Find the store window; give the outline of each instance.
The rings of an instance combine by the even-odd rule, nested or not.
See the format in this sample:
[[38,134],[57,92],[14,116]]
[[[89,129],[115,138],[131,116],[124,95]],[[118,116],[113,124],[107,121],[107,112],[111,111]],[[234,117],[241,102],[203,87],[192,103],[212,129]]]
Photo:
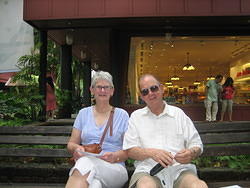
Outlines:
[[246,36],[241,36],[193,37],[175,37],[169,34],[164,37],[133,37],[131,41],[128,72],[127,104],[139,104],[144,102],[140,98],[138,91],[139,91],[137,82],[140,76],[146,73],[152,74],[156,76],[164,87],[164,99],[170,104],[203,104],[205,96],[204,92],[207,81],[211,79],[214,79],[217,74],[222,74],[224,78],[221,84],[223,84],[226,77],[231,76],[235,81],[235,86],[237,90],[235,98],[235,103],[240,104],[250,104],[250,37]]

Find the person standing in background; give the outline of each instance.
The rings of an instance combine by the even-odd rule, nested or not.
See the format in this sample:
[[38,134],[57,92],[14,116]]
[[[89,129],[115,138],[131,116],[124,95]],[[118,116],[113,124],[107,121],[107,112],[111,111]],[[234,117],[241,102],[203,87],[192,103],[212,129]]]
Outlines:
[[217,75],[215,78],[215,80],[209,80],[206,85],[205,89],[205,93],[206,99],[205,98],[206,116],[206,121],[216,121],[216,117],[218,110],[218,97],[220,94],[222,90],[222,88],[220,84],[223,78],[223,76],[221,75]]
[[57,107],[56,103],[55,88],[52,77],[51,76],[47,76],[49,77],[46,77],[46,119],[48,120],[52,120],[54,119],[55,111],[55,110]]
[[235,89],[233,85],[234,80],[230,77],[227,77],[226,81],[225,82],[222,87],[223,88],[222,93],[222,104],[221,117],[220,121],[223,121],[224,117],[224,115],[227,109],[229,120],[230,121],[232,121],[232,112],[233,100],[232,100],[235,94]]

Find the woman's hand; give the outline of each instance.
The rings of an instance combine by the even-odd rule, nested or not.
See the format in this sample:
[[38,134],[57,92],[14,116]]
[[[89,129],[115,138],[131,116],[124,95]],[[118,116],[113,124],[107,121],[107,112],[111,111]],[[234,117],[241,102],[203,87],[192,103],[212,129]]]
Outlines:
[[84,147],[79,145],[75,150],[73,153],[73,159],[76,161],[81,157],[85,155],[79,151],[85,152],[85,151]]
[[111,163],[115,163],[119,161],[119,157],[117,156],[115,152],[108,152],[104,153],[101,157],[100,155],[100,159],[104,160]]

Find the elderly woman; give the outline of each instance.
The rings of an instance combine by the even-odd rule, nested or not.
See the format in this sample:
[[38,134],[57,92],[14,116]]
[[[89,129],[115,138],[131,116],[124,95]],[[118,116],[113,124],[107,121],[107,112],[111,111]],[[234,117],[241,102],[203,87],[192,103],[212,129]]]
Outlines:
[[[113,95],[114,91],[114,87],[111,75],[108,72],[100,71],[93,76],[90,90],[94,97],[96,104],[92,106],[81,109],[75,120],[70,138],[67,146],[68,150],[73,156],[75,164],[70,171],[68,180],[65,188],[118,188],[123,186],[128,179],[128,177],[124,162],[127,158],[127,152],[122,150],[123,138],[124,134],[127,129],[128,121],[129,117],[127,112],[120,108],[114,108],[110,103],[110,99]],[[102,145],[102,151],[98,154],[87,153],[84,145],[96,143],[99,143],[105,128],[109,121],[110,117],[112,117],[113,124],[112,129],[107,131]],[[113,112],[113,117],[109,115]]]

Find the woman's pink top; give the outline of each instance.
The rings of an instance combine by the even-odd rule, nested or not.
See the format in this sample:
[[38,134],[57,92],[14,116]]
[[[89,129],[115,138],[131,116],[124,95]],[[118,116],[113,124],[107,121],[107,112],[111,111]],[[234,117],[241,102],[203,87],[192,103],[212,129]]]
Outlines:
[[57,106],[56,105],[56,98],[54,89],[47,83],[46,86],[47,87],[46,90],[47,94],[46,95],[46,111],[55,110]]
[[222,99],[227,99],[228,100],[233,99],[234,95],[234,89],[235,91],[234,87],[228,86],[227,87],[223,87],[222,95]]

